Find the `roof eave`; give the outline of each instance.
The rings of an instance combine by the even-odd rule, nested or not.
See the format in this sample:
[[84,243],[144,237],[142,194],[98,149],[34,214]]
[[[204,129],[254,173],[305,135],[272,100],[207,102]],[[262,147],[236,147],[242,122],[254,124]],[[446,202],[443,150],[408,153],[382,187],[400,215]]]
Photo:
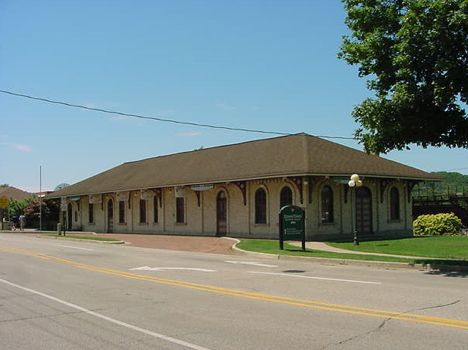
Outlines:
[[[302,176],[306,177],[311,176],[319,176],[338,177],[349,176],[349,174],[337,173],[327,173],[305,172],[290,172],[292,173],[273,174],[249,177],[234,178],[218,179],[210,181],[203,181],[179,183],[170,183],[162,185],[147,186],[143,187],[138,187],[119,189],[109,189],[102,191],[74,192],[63,195],[59,193],[55,195],[52,193],[43,198],[46,199],[57,199],[62,197],[79,196],[85,196],[97,194],[145,190],[149,188],[163,188],[176,187],[189,186],[197,184],[216,184],[229,182],[248,181],[268,179],[279,178],[294,176]],[[361,176],[365,178],[396,179],[402,180],[423,181],[441,181],[442,179],[438,177],[401,176],[394,175],[368,174],[362,173]]]

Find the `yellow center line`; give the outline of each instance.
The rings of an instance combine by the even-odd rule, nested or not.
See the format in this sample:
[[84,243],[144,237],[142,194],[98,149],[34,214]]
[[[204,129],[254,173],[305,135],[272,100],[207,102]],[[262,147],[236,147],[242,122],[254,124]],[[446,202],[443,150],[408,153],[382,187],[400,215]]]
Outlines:
[[91,265],[41,253],[27,249],[4,246],[0,246],[0,251],[28,256],[67,265],[75,268],[126,278],[191,289],[230,296],[251,299],[268,302],[312,309],[364,316],[413,322],[443,326],[468,330],[468,321],[421,315],[417,314],[405,313],[374,309],[347,305],[335,304],[311,300],[304,300],[253,292],[239,290],[183,281],[138,274]]

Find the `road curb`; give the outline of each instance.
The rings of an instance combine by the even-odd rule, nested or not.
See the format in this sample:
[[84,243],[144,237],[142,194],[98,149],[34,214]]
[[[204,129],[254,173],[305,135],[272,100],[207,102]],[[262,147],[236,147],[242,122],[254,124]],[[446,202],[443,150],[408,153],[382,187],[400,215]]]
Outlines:
[[304,256],[296,256],[264,253],[248,251],[238,248],[237,245],[241,241],[236,239],[237,242],[232,246],[232,249],[249,255],[268,257],[280,260],[304,261],[322,263],[334,265],[340,265],[374,267],[388,269],[400,269],[428,271],[432,271],[436,270],[450,272],[468,272],[468,266],[460,265],[452,265],[432,263],[430,264],[419,264],[395,262],[372,261],[366,260],[357,260],[334,258],[308,257]]
[[117,241],[107,241],[88,239],[80,239],[68,237],[67,236],[55,237],[43,235],[36,235],[37,238],[53,239],[57,240],[59,239],[63,239],[71,241],[88,242],[94,243],[111,244],[129,244],[126,242],[121,240]]

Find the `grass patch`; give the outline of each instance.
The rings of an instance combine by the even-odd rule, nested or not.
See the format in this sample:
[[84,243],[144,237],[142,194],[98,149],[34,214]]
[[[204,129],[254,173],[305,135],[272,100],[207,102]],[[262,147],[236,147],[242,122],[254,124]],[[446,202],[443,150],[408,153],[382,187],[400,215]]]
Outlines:
[[119,240],[111,238],[105,237],[94,236],[76,235],[66,235],[66,236],[54,234],[47,234],[47,236],[54,237],[60,239],[65,239],[69,238],[76,239],[84,240],[101,241],[115,242],[119,242]]
[[280,255],[302,256],[309,257],[329,258],[340,259],[360,260],[373,261],[395,262],[414,263],[414,259],[375,256],[369,255],[347,254],[328,252],[316,250],[311,250],[307,249],[304,253],[301,248],[289,244],[285,242],[283,251],[279,249],[279,244],[277,240],[244,239],[241,239],[237,247],[244,250],[249,251],[271,254]]
[[446,259],[453,259],[468,260],[468,236],[425,236],[421,237],[405,238],[385,240],[366,241],[360,242],[360,246],[355,246],[351,243],[344,243],[326,242],[331,246],[344,249],[366,252],[391,254]]

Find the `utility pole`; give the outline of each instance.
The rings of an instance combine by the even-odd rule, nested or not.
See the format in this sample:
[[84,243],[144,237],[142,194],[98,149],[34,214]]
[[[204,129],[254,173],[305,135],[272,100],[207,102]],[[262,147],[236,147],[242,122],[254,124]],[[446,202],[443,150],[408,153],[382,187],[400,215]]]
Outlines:
[[42,167],[41,165],[39,170],[40,184],[40,190],[39,194],[40,204],[39,221],[39,231],[42,231]]

